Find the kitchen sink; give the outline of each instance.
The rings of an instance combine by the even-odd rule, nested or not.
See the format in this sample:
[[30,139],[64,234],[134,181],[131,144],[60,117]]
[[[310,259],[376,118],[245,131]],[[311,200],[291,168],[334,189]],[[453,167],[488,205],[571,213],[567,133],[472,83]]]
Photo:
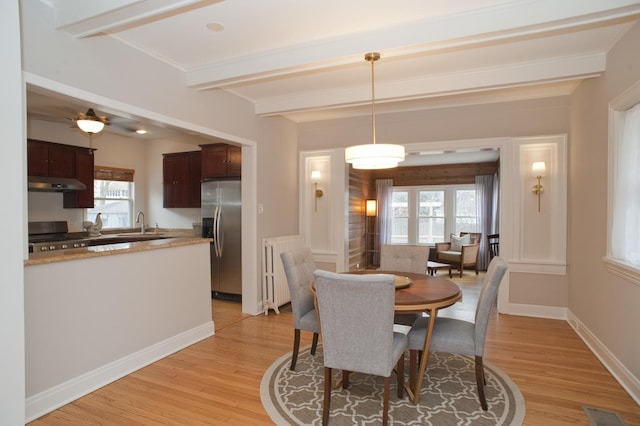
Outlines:
[[136,233],[130,233],[126,234],[119,234],[112,236],[101,237],[101,238],[90,240],[88,246],[94,246],[110,244],[125,243],[139,242],[155,240],[160,239],[164,239],[169,238],[157,233],[150,233],[146,234]]

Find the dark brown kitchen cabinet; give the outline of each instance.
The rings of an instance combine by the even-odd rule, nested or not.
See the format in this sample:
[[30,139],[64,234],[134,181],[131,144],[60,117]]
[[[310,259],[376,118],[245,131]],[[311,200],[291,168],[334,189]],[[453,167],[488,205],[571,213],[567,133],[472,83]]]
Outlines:
[[93,186],[94,174],[94,157],[92,149],[37,140],[27,139],[27,148],[28,176],[46,176],[53,177],[74,178],[85,184],[86,189],[82,191],[71,191],[63,193],[63,208],[94,208],[94,190]]
[[202,151],[202,179],[233,177],[241,177],[241,148],[236,146],[224,144],[211,144],[209,145],[201,145]]
[[75,162],[76,158],[75,151],[76,147],[35,140],[29,138],[27,142],[28,156],[28,175],[33,176],[43,176],[75,178],[76,169]]
[[94,208],[94,157],[92,149],[78,148],[75,151],[75,166],[76,172],[74,177],[86,185],[86,189],[81,191],[71,191],[63,193],[63,208]]
[[163,203],[163,207],[168,208],[199,208],[201,204],[200,199],[201,167],[201,155],[200,151],[163,154],[163,190],[164,194]]

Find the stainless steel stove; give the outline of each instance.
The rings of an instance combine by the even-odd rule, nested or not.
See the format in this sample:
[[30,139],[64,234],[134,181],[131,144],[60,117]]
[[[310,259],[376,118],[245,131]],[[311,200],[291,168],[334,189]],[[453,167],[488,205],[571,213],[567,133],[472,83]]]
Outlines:
[[76,236],[70,236],[68,233],[68,225],[66,221],[50,221],[46,222],[28,222],[29,246],[29,253],[60,250],[85,247],[89,246],[89,239]]

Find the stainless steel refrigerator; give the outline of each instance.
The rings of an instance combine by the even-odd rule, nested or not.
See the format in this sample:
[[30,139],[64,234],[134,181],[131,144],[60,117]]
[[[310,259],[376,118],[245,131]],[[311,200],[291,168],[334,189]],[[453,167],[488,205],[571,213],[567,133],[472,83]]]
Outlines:
[[204,237],[213,238],[210,248],[211,270],[211,285],[212,297],[233,300],[241,300],[242,286],[241,261],[241,181],[237,180],[203,181],[201,188],[202,230]]

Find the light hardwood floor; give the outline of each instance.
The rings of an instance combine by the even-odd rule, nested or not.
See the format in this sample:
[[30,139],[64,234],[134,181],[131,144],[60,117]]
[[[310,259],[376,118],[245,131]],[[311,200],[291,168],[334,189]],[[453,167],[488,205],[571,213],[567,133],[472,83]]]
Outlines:
[[[126,425],[139,424],[208,425],[259,425],[272,423],[262,407],[259,388],[262,375],[271,363],[291,349],[293,337],[291,311],[283,308],[279,316],[270,311],[269,315],[248,316],[240,314],[240,305],[232,302],[212,301],[217,331],[215,335],[125,377],[36,420],[30,425]],[[617,412],[629,426],[640,426],[640,408],[612,377],[565,321],[560,321],[493,314],[490,325],[484,359],[507,373],[519,387],[526,402],[525,425],[589,425],[582,406],[590,406]],[[453,309],[443,310],[441,314],[465,319],[472,318],[477,289],[474,276],[466,272],[464,280],[458,281],[464,291],[464,301]],[[311,334],[302,332],[302,345],[309,345]]]

